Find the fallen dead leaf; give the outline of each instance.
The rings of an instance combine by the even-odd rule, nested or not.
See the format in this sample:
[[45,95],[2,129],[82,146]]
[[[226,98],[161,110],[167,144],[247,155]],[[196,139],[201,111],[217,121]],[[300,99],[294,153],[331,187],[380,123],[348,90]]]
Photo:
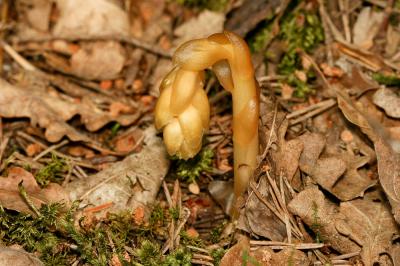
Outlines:
[[386,51],[386,57],[388,57],[388,58],[394,55],[396,52],[399,46],[400,42],[400,33],[397,28],[390,24],[389,23],[386,37],[387,41],[386,42],[385,53]]
[[339,210],[346,218],[346,224],[348,228],[343,233],[349,236],[348,237],[362,246],[361,257],[365,265],[373,265],[378,262],[381,254],[390,254],[393,236],[399,233],[397,226],[390,212],[390,208],[386,205],[380,202],[375,202],[368,200],[357,199],[349,202],[341,202]]
[[281,92],[282,98],[286,100],[291,98],[293,94],[294,90],[294,88],[289,85],[285,83],[284,82],[281,86]]
[[43,149],[40,145],[36,143],[31,143],[33,144],[29,144],[26,148],[26,152],[29,157],[32,157],[36,155],[42,151]]
[[112,1],[104,0],[86,0],[83,2],[79,0],[55,0],[60,13],[60,17],[54,27],[53,32],[54,36],[65,38],[75,38],[84,36],[85,38],[92,39],[97,37],[118,36],[129,36],[129,20],[127,15],[117,4]]
[[140,147],[140,144],[143,139],[143,132],[141,129],[137,129],[127,134],[125,134],[116,138],[114,142],[114,146],[116,151],[123,153],[128,153],[133,151],[137,148]]
[[51,183],[45,188],[41,189],[37,183],[33,175],[22,168],[18,167],[9,168],[7,177],[0,177],[0,204],[5,208],[22,212],[34,214],[21,195],[19,191],[18,184],[21,182],[27,193],[29,198],[35,207],[39,208],[43,204],[58,202],[62,202],[68,205],[69,203],[68,195],[64,191],[62,187],[55,183]]
[[74,53],[70,59],[70,67],[71,73],[79,77],[90,80],[103,80],[114,79],[121,71],[126,60],[125,50],[119,42],[111,41],[95,41],[97,42],[83,43],[81,45],[81,49]]
[[325,243],[331,245],[332,248],[344,254],[354,252],[360,251],[360,247],[346,236],[339,232],[337,228],[338,224],[345,224],[346,217],[339,213],[337,206],[325,198],[324,194],[315,186],[302,190],[288,205],[288,209],[294,214],[300,217],[304,223],[305,223],[313,230],[317,237]]
[[[239,219],[238,228],[247,232],[255,234],[259,236],[265,237],[274,241],[283,241],[287,237],[285,224],[257,197],[255,193],[251,193],[246,202],[244,210],[244,215],[242,219],[243,220]],[[267,201],[271,200],[271,196],[268,189],[267,176],[262,176],[257,187],[257,188],[261,196]]]
[[284,121],[279,128],[277,133],[278,137],[277,146],[279,147],[275,150],[271,151],[272,158],[276,164],[276,174],[278,175],[282,174],[286,177],[289,182],[291,182],[299,166],[299,158],[302,153],[304,146],[303,142],[299,139],[294,139],[287,141],[285,138],[286,132],[288,125],[288,120],[284,120]]
[[378,55],[368,51],[342,43],[335,43],[335,47],[337,48],[339,52],[350,57],[351,58],[356,60],[362,64],[362,65],[375,72],[386,68],[386,66],[382,58]]
[[400,96],[396,94],[393,90],[386,88],[381,88],[374,93],[373,100],[374,104],[384,109],[385,112],[388,116],[396,118],[400,118]]
[[113,117],[117,117],[121,115],[122,114],[132,113],[134,112],[134,108],[133,107],[128,105],[121,102],[113,102],[110,104],[109,111],[111,116]]
[[133,214],[133,218],[136,225],[141,225],[144,221],[145,215],[145,211],[143,207],[144,206],[138,206],[135,210],[134,208]]
[[81,206],[100,205],[111,201],[114,203],[111,207],[105,210],[97,212],[96,215],[101,216],[108,212],[115,212],[128,209],[135,209],[142,206],[147,214],[151,205],[154,201],[162,181],[168,170],[169,162],[166,151],[161,139],[155,135],[156,133],[154,128],[150,127],[144,131],[144,140],[145,146],[140,152],[127,156],[123,161],[115,163],[108,168],[84,180],[74,180],[66,185],[66,190],[72,200],[82,200]]
[[341,200],[345,201],[350,200],[363,195],[364,191],[376,184],[376,180],[370,179],[365,170],[358,170],[372,160],[369,156],[360,156],[344,151],[336,151],[334,154],[322,153],[325,147],[326,143],[325,137],[320,134],[314,133],[306,133],[298,138],[303,142],[304,148],[303,152],[301,155],[299,165],[301,170],[309,175],[320,185]]
[[24,21],[31,27],[36,30],[43,32],[47,32],[49,28],[50,17],[51,9],[52,4],[50,0],[18,0],[17,6],[18,6],[19,15],[21,15],[21,20],[18,22]]
[[44,264],[34,255],[23,250],[7,247],[0,247],[0,265],[26,266],[28,265],[31,266],[43,266]]
[[395,152],[393,143],[397,143],[392,141],[388,132],[378,121],[373,119],[373,116],[368,116],[368,112],[362,108],[361,104],[353,103],[352,101],[347,95],[342,92],[338,92],[338,103],[341,110],[348,120],[359,127],[363,133],[367,135],[373,142],[377,157],[379,180],[382,187],[392,207],[392,212],[397,223],[400,223],[400,153]]
[[199,233],[197,231],[194,227],[190,227],[190,228],[186,230],[186,234],[187,233],[189,237],[194,238],[195,238],[199,237]]
[[111,121],[117,121],[122,125],[128,125],[135,121],[138,117],[138,113],[131,115],[122,115],[116,118],[94,106],[88,105],[90,103],[78,103],[64,100],[49,94],[43,89],[28,90],[31,88],[22,88],[14,86],[0,79],[0,115],[7,118],[20,117],[29,117],[33,125],[39,124],[39,126],[46,129],[45,135],[47,140],[51,142],[58,142],[63,136],[67,136],[74,141],[79,141],[94,142],[86,136],[64,122],[79,114],[81,117],[81,121],[85,124],[87,129],[91,131],[96,131]]
[[68,147],[68,153],[73,156],[78,157],[83,157],[87,159],[93,158],[95,156],[95,152],[94,154],[93,150],[86,148],[82,146],[71,146],[73,147]]
[[174,35],[178,37],[173,40],[175,46],[179,45],[187,41],[192,39],[196,39],[208,36],[217,32],[222,32],[225,19],[224,13],[210,11],[206,10],[202,12],[197,16],[191,19],[178,27],[174,31]]
[[243,261],[244,254],[250,255],[250,243],[248,238],[244,236],[241,236],[237,244],[236,244],[227,251],[221,260],[220,265],[221,266],[242,266],[243,264],[248,265],[253,265],[248,260],[246,264]]
[[383,21],[385,17],[385,13],[374,10],[370,7],[364,7],[358,15],[356,22],[354,23],[353,32],[353,43],[358,46],[364,49],[370,49],[373,45],[373,40],[378,33],[381,28]]
[[112,80],[102,80],[100,83],[100,88],[103,90],[109,90],[111,89],[113,84]]
[[200,193],[200,189],[199,185],[195,182],[193,182],[189,184],[188,188],[191,193],[196,194],[196,195]]
[[302,251],[290,248],[286,248],[274,254],[273,253],[271,266],[283,266],[290,265],[297,266],[310,265],[310,261],[307,257]]
[[233,182],[227,181],[217,180],[215,180],[210,182],[208,186],[208,190],[215,201],[221,206],[225,213],[225,214],[230,215],[233,207],[234,199],[233,186]]

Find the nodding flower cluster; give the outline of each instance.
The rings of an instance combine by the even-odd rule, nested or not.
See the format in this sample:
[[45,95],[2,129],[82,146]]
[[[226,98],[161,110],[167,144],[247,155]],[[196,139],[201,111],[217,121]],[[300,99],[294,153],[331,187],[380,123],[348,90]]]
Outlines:
[[256,166],[258,151],[259,88],[254,76],[254,69],[252,64],[248,47],[243,39],[231,32],[226,31],[222,33],[213,34],[207,38],[191,40],[180,46],[176,51],[173,57],[174,68],[165,76],[160,88],[160,96],[157,103],[155,113],[155,120],[156,128],[163,129],[164,142],[170,155],[176,155],[181,158],[186,159],[190,158],[197,154],[201,148],[203,134],[207,131],[209,124],[210,108],[207,96],[204,90],[204,70],[210,67],[215,74],[222,86],[232,94],[233,112],[234,176],[235,174],[234,187],[236,199],[243,193]]

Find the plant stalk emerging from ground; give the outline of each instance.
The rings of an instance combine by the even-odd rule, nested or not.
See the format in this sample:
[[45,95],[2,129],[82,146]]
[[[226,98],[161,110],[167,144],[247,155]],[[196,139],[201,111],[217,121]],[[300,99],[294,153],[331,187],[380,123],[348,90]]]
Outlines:
[[156,106],[155,115],[155,124],[158,129],[163,128],[164,140],[169,154],[185,159],[193,157],[201,148],[203,134],[208,128],[209,123],[210,109],[207,96],[203,89],[204,85],[204,69],[211,67],[223,87],[232,93],[233,111],[234,176],[234,191],[236,200],[243,193],[256,166],[256,160],[258,152],[259,89],[254,77],[254,70],[251,62],[250,53],[247,45],[243,39],[233,33],[225,31],[224,33],[213,34],[207,38],[192,40],[183,44],[178,48],[173,57],[174,68],[164,79],[160,88],[160,96]]

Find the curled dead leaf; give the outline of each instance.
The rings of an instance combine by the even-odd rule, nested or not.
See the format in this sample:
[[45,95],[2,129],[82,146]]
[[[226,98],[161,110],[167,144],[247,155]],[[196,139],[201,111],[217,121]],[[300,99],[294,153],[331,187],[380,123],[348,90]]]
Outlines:
[[68,205],[69,203],[69,199],[63,188],[57,184],[51,183],[45,188],[41,189],[37,183],[33,175],[29,172],[19,167],[13,167],[9,169],[7,177],[0,177],[0,204],[5,208],[27,213],[33,213],[32,211],[20,194],[18,186],[21,182],[29,198],[35,207],[39,208],[43,204],[47,204],[57,202],[62,202]]
[[11,118],[16,117],[29,117],[34,125],[38,124],[41,128],[46,128],[45,135],[46,139],[51,142],[58,142],[64,135],[74,141],[94,142],[92,140],[69,125],[65,122],[78,114],[81,116],[81,121],[85,124],[87,129],[91,131],[96,131],[111,121],[117,121],[122,125],[128,125],[135,121],[139,115],[137,112],[131,115],[121,115],[115,118],[108,113],[104,112],[95,106],[89,105],[91,103],[78,103],[64,100],[43,90],[38,89],[32,90],[11,85],[4,80],[0,79],[0,116]]

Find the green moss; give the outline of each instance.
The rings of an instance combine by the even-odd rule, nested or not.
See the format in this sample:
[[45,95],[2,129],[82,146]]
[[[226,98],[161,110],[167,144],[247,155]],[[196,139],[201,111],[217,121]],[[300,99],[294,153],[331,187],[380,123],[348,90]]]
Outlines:
[[[300,80],[293,74],[295,70],[302,70],[301,59],[298,53],[299,49],[309,53],[313,51],[324,39],[324,34],[319,17],[314,13],[301,9],[297,11],[287,14],[281,24],[281,30],[279,35],[280,39],[287,43],[287,49],[278,66],[278,73],[285,76],[284,82],[285,82],[295,88],[294,96],[303,98],[314,91],[309,87],[308,83]],[[310,79],[314,76],[311,70],[306,73]]]
[[52,204],[50,205],[43,205],[39,210],[41,215],[37,217],[27,214],[11,212],[8,212],[1,207],[0,210],[0,240],[7,245],[16,244],[20,245],[29,252],[39,252],[41,260],[48,265],[66,265],[66,253],[60,250],[61,242],[55,233],[56,229],[58,216],[63,206],[59,204]]
[[210,241],[213,243],[218,243],[220,239],[220,237],[226,224],[225,222],[224,222],[211,230],[210,235]]
[[223,11],[229,1],[230,0],[173,0],[176,2],[187,7],[192,8],[207,9],[215,11]]
[[215,249],[211,251],[211,254],[210,254],[214,261],[214,265],[219,265],[222,258],[225,254],[226,252],[227,251],[222,248],[217,248],[219,249]]
[[181,231],[180,235],[181,239],[181,245],[185,246],[189,245],[199,247],[204,247],[204,243],[203,242],[200,238],[196,237],[192,237],[188,235],[186,231]]
[[35,176],[35,178],[38,184],[43,187],[47,186],[50,182],[52,182],[61,183],[64,178],[61,174],[67,171],[68,171],[68,166],[65,161],[65,160],[58,158],[53,152],[52,154],[52,159],[50,163],[44,167],[39,170]]
[[186,181],[189,183],[193,182],[200,176],[201,172],[210,170],[212,164],[212,160],[214,155],[213,151],[210,149],[203,149],[200,153],[193,158],[188,160],[183,160],[177,159],[177,169],[176,173],[181,179]]
[[180,215],[179,210],[178,208],[170,208],[169,211],[169,213],[173,220],[176,220],[174,221],[178,220]]
[[280,74],[290,74],[300,67],[300,58],[296,50],[301,49],[307,52],[311,52],[319,44],[324,40],[324,34],[320,19],[316,14],[300,9],[299,11],[290,14],[282,21],[280,34],[280,38],[286,42],[288,46],[287,50],[278,67]]
[[162,260],[160,246],[156,243],[152,242],[148,240],[144,240],[141,245],[139,249],[136,250],[136,255],[140,263],[144,265],[153,266],[157,266],[161,264],[161,258]]
[[320,218],[318,214],[318,206],[315,201],[312,204],[312,211],[313,211],[312,215],[313,221],[311,225],[311,228],[315,234],[315,240],[317,243],[321,243],[323,242],[322,237],[320,231],[322,226],[320,222]]
[[165,218],[164,209],[158,204],[154,206],[151,213],[150,214],[149,223],[151,227],[156,226],[163,225],[165,221]]
[[164,266],[188,266],[192,265],[191,263],[192,255],[190,251],[186,249],[183,248],[179,248],[177,249],[167,256],[162,264]]
[[395,75],[387,75],[380,73],[373,73],[372,76],[372,78],[380,84],[388,86],[400,86],[400,77]]
[[263,50],[265,45],[272,35],[271,32],[271,24],[266,25],[268,26],[263,27],[259,30],[249,39],[249,43],[250,49],[252,52],[259,52]]

